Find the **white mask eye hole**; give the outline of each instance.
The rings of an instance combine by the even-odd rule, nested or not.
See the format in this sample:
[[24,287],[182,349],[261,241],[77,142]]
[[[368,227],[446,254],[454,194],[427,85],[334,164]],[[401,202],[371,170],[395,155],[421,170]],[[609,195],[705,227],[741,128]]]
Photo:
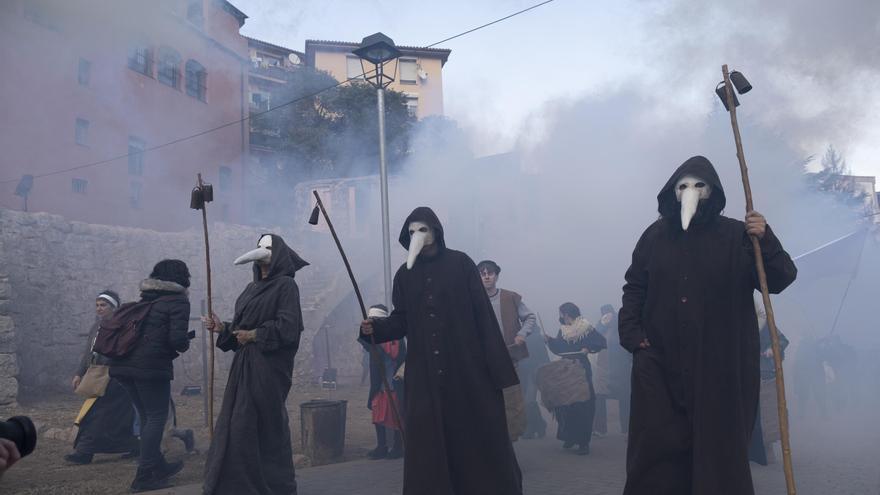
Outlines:
[[426,233],[428,232],[428,228],[423,226],[419,228],[419,232]]
[[697,182],[695,185],[696,188],[703,188],[707,185],[703,182]]
[[683,183],[678,186],[678,188],[681,192],[682,191],[686,189],[688,187],[687,184]]

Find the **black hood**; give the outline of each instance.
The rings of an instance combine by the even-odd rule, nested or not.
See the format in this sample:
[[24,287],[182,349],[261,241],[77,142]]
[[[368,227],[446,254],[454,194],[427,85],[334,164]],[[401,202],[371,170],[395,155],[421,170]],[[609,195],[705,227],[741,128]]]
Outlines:
[[701,203],[699,211],[704,218],[717,217],[726,206],[726,197],[718,175],[710,161],[702,156],[693,156],[677,168],[657,196],[658,204],[658,211],[662,217],[680,224],[680,204],[676,199],[674,188],[679,179],[687,175],[699,177],[711,185],[712,189],[709,199]]
[[[272,239],[272,253],[270,261],[268,274],[266,279],[270,279],[279,276],[287,276],[294,277],[296,272],[302,268],[310,264],[302,259],[294,250],[290,248],[280,236],[273,234],[262,234],[259,239],[266,235],[270,235]],[[254,282],[262,279],[260,267],[257,263],[253,263]]]
[[400,233],[399,240],[400,244],[407,250],[409,250],[410,242],[409,225],[413,222],[423,222],[433,229],[434,233],[434,242],[442,248],[446,248],[445,244],[443,228],[439,219],[431,208],[422,206],[417,208],[408,216],[403,225]]

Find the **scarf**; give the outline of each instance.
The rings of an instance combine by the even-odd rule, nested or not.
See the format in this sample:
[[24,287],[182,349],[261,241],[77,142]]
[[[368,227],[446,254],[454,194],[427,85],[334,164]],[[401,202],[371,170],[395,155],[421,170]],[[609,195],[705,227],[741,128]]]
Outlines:
[[579,316],[573,321],[571,325],[562,325],[560,328],[561,335],[564,340],[570,343],[574,343],[584,337],[588,333],[594,329],[592,324],[587,320],[581,316]]

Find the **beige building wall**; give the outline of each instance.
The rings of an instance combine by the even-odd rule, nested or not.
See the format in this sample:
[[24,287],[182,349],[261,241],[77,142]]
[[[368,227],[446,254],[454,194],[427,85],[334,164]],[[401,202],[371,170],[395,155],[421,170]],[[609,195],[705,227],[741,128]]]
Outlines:
[[[395,80],[388,88],[406,94],[409,98],[409,103],[418,119],[433,115],[444,115],[443,100],[442,67],[449,52],[440,53],[436,56],[427,56],[411,53],[404,49],[397,65],[392,61],[387,67],[395,69]],[[359,59],[350,52],[358,46],[343,47],[337,46],[329,47],[315,46],[312,54],[307,44],[307,59],[314,60],[313,65],[316,69],[327,71],[339,82],[363,73]],[[416,69],[407,71],[406,64],[415,64]],[[410,80],[402,80],[401,73],[410,75]],[[371,69],[368,63],[366,69]]]

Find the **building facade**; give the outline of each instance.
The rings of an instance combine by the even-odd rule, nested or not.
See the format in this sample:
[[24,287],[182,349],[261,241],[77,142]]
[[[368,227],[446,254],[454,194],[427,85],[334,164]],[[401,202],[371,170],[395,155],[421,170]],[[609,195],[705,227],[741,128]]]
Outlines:
[[[396,46],[402,53],[396,64],[395,80],[388,88],[405,94],[410,112],[419,119],[434,115],[443,115],[443,97],[442,70],[452,50],[444,49]],[[316,40],[307,40],[305,44],[305,63],[310,67],[329,72],[336,80],[341,81],[362,76],[364,72],[359,58],[350,52],[359,47],[359,43]],[[394,68],[396,63],[390,62],[389,67]]]
[[5,90],[0,95],[0,150],[0,207],[59,213],[72,220],[174,231],[197,224],[200,216],[188,210],[189,194],[200,172],[214,187],[213,219],[241,222],[248,135],[247,124],[248,41],[238,33],[247,16],[225,0],[158,0],[154,2],[82,0],[6,0],[0,3],[0,60],[5,68],[3,80]]

